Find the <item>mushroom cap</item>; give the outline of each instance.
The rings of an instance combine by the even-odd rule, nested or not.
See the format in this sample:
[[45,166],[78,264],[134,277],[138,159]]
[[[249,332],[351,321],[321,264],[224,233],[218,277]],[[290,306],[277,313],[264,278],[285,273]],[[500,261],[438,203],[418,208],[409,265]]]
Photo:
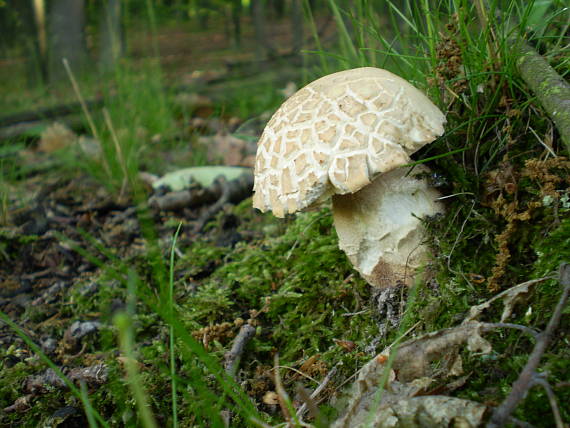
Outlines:
[[383,69],[364,67],[334,73],[313,81],[286,100],[268,122],[259,141],[256,155],[253,206],[264,212],[271,209],[277,218],[304,209],[335,194],[354,193],[370,183],[376,176],[409,162],[409,155],[444,133],[445,116],[422,92],[400,77]]

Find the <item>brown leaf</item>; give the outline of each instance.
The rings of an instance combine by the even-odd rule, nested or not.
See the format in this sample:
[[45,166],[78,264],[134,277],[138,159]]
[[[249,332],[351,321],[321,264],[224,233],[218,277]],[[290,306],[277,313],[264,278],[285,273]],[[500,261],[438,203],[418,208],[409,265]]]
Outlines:
[[334,343],[342,348],[347,352],[351,352],[355,350],[356,348],[356,343],[352,342],[353,341],[345,340],[333,339]]
[[68,147],[75,142],[77,138],[76,134],[64,125],[58,122],[55,122],[44,130],[41,134],[40,141],[37,148],[38,151],[46,153],[51,153],[64,148]]
[[270,405],[277,405],[279,404],[279,400],[278,395],[276,392],[272,391],[267,391],[264,395],[262,399],[263,403]]
[[27,395],[20,397],[11,405],[2,410],[6,413],[17,412],[21,413],[26,411],[30,409],[33,396],[33,394],[27,394]]

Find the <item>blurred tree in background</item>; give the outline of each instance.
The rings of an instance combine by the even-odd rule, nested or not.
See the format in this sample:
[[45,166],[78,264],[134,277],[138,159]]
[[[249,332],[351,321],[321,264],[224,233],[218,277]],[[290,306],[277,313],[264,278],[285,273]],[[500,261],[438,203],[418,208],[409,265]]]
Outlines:
[[[25,64],[28,83],[34,85],[41,83],[56,83],[66,76],[61,60],[66,57],[74,72],[81,74],[85,70],[110,71],[122,55],[129,54],[129,37],[141,33],[151,34],[157,26],[180,26],[187,31],[218,31],[225,35],[229,49],[246,49],[258,60],[279,55],[279,48],[298,53],[303,46],[305,33],[303,29],[303,0],[0,0],[0,61],[18,61]],[[290,22],[289,46],[276,46],[274,22],[284,22]],[[306,3],[314,10],[327,8],[326,2],[311,0]],[[247,35],[250,44],[244,47],[244,39]],[[147,55],[157,54],[148,50]]]

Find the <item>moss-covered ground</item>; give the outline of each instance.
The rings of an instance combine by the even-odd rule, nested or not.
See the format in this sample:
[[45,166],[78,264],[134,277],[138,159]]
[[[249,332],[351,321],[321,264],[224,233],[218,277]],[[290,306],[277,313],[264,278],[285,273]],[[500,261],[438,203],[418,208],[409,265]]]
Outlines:
[[[303,400],[302,388],[312,391],[327,378],[325,388],[316,398],[324,427],[342,411],[343,395],[364,363],[405,334],[404,339],[458,325],[472,307],[517,284],[549,276],[532,288],[523,300],[518,301],[508,322],[544,331],[562,290],[555,277],[559,264],[570,261],[570,161],[556,129],[518,76],[507,48],[491,38],[476,40],[480,24],[463,8],[439,25],[439,43],[433,42],[432,65],[422,88],[447,112],[446,135],[414,155],[414,161],[429,160],[431,184],[444,195],[445,215],[423,220],[433,257],[413,291],[395,284],[390,293],[367,286],[340,250],[328,206],[281,220],[253,210],[250,197],[235,205],[227,204],[200,232],[193,229],[200,211],[157,212],[144,207],[149,191],[132,185],[130,197],[119,193],[124,181],[109,135],[105,134],[113,181],[96,162],[78,172],[75,165],[56,163],[58,170],[29,167],[29,153],[2,152],[15,162],[1,162],[3,172],[10,171],[0,182],[0,308],[21,330],[0,323],[0,426],[86,426],[88,420],[81,397],[45,375],[50,364],[22,336],[29,337],[49,360],[71,377],[75,370],[103,365],[105,378],[83,374],[74,383],[83,388],[90,404],[109,426],[140,426],[144,424],[126,368],[134,366],[157,425],[173,426],[172,379],[178,383],[176,410],[179,426],[223,426],[223,417],[229,417],[231,426],[250,426],[245,409],[249,402],[265,423],[276,425],[284,420],[274,375],[277,355],[282,385],[297,408]],[[204,163],[206,156],[186,148],[187,158],[167,154],[197,136],[173,133],[173,127],[183,128],[192,111],[177,111],[160,86],[135,92],[139,76],[125,87],[124,104],[109,109],[126,133],[135,169],[164,172],[169,161]],[[442,393],[496,406],[506,397],[535,344],[523,331],[502,329],[486,335],[494,350],[484,356],[462,350],[463,365],[461,378],[441,380],[428,393]],[[567,306],[539,368],[553,389],[564,422],[570,421],[570,310]],[[256,90],[227,91],[223,101],[215,100],[211,116],[238,115],[241,123],[276,109],[283,96],[267,81]],[[543,388],[532,388],[513,416],[537,427],[555,426],[548,397]],[[218,373],[242,325],[254,326],[256,334],[244,349],[232,384],[220,383]],[[139,132],[128,121],[154,123],[145,138],[162,131],[163,148],[137,146]],[[503,307],[497,301],[485,315],[484,321],[498,322]],[[71,327],[77,321],[95,328],[77,340]],[[558,71],[568,66],[561,54],[548,59]],[[165,98],[163,107],[145,108],[160,92]],[[126,355],[124,336],[132,333],[132,355]],[[118,322],[117,313],[129,316],[128,327]],[[555,48],[546,40],[537,49]],[[490,45],[496,57],[486,57]],[[175,248],[172,240],[180,226]],[[402,65],[412,56],[401,56]]]

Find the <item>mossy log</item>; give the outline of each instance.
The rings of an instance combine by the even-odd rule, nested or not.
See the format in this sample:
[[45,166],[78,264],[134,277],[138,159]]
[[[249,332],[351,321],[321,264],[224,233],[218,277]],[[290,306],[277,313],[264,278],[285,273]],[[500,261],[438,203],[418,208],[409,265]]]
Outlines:
[[509,42],[517,57],[516,62],[517,69],[523,79],[528,86],[536,95],[539,101],[547,113],[554,123],[570,155],[570,86],[548,63],[545,59],[541,56],[530,46],[520,39],[514,39]]

